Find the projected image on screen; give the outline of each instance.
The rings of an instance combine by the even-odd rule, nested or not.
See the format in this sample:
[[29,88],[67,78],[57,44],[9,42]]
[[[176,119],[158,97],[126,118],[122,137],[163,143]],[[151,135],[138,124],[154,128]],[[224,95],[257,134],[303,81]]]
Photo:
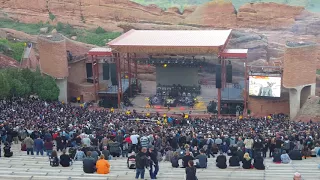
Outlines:
[[249,95],[252,96],[274,97],[280,97],[281,95],[281,77],[277,77],[259,76],[250,76],[249,79]]

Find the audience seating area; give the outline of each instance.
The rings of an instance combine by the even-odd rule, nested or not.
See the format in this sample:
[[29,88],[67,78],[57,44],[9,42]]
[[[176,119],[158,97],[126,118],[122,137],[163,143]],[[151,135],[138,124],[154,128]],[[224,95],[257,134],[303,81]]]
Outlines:
[[[60,180],[130,180],[134,179],[135,171],[131,170],[126,167],[126,159],[124,158],[110,161],[111,167],[111,173],[107,175],[89,174],[85,174],[82,170],[82,162],[76,162],[70,167],[65,168],[61,167],[50,167],[48,157],[44,156],[27,156],[25,152],[21,152],[18,145],[13,145],[12,150],[14,152],[14,156],[10,158],[0,157],[0,179],[3,180],[53,180],[51,179]],[[197,169],[197,175],[199,180],[234,180],[238,179],[255,180],[272,180],[276,179],[287,180],[292,180],[295,172],[300,172],[303,180],[311,180],[320,179],[320,171],[317,166],[320,162],[320,158],[310,158],[300,161],[294,161],[290,164],[274,164],[270,158],[265,159],[266,170],[262,171],[253,169],[251,170],[245,170],[241,168],[236,168],[218,169],[215,165],[215,158],[209,158],[208,169]],[[184,180],[185,170],[181,168],[172,168],[170,163],[166,162],[160,162],[160,171],[158,175],[158,180]],[[146,170],[145,179],[150,179],[149,173]]]

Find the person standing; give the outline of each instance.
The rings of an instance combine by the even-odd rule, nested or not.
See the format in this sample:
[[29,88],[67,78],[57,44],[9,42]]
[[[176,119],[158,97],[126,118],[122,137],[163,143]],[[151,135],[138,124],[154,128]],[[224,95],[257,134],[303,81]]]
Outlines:
[[254,142],[254,141],[251,137],[251,135],[249,135],[245,140],[244,142],[245,146],[245,152],[249,153],[249,154],[252,159],[253,155],[252,153],[252,149]]
[[36,140],[34,140],[35,150],[36,150],[36,154],[39,155],[39,152],[43,157],[43,153],[44,145],[43,140],[39,137],[38,136]]
[[32,155],[34,155],[33,148],[34,146],[34,142],[32,138],[31,138],[29,134],[28,134],[26,138],[25,138],[23,142],[26,146],[27,151],[27,155],[29,155],[29,153]]
[[150,169],[149,171],[150,175],[150,178],[153,180],[153,179],[157,179],[156,177],[159,171],[159,166],[157,157],[158,153],[154,148],[155,147],[150,147],[149,149],[148,156],[149,156],[151,160],[150,163],[150,167],[149,165]]
[[135,179],[138,179],[140,175],[141,180],[142,179],[144,179],[145,171],[146,166],[147,168],[147,155],[146,157],[147,148],[145,148],[143,147],[140,152],[136,155],[136,174]]
[[44,146],[48,157],[49,156],[50,157],[53,150],[53,146],[54,146],[53,142],[49,139],[47,139],[45,143],[44,142]]
[[131,137],[130,135],[130,139],[132,143],[132,151],[133,151],[137,152],[138,146],[138,141],[139,135],[134,133],[136,132],[134,131],[133,130]]

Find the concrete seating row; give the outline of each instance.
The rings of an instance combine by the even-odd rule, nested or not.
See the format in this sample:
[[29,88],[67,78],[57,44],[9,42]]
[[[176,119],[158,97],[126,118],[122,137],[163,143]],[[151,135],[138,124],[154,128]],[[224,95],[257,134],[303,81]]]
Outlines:
[[[14,156],[10,158],[0,158],[0,180],[31,180],[50,180],[54,179],[59,180],[107,180],[133,180],[135,175],[135,170],[131,170],[126,167],[126,158],[118,158],[120,159],[110,161],[111,167],[111,173],[107,175],[91,174],[85,174],[82,170],[82,162],[74,162],[71,167],[50,167],[48,157],[44,156],[31,155],[27,156],[25,152],[21,152],[18,146],[14,145],[12,149],[14,153]],[[233,168],[229,167],[226,169],[218,169],[215,165],[215,158],[210,158],[209,160],[207,169],[197,169],[197,175],[200,180],[236,180],[240,179],[255,180],[272,180],[276,179],[287,180],[292,180],[293,174],[299,171],[302,175],[304,180],[311,180],[320,179],[320,170],[316,167],[320,163],[320,159],[312,158],[300,161],[293,161],[289,164],[274,164],[270,158],[265,159],[265,163],[266,169],[261,171],[253,169],[248,170],[240,168]],[[158,180],[180,180],[184,179],[185,173],[185,169],[179,168],[172,168],[170,162],[162,162],[158,165],[160,166],[160,171],[158,174]],[[148,171],[146,171],[145,178],[150,180]]]

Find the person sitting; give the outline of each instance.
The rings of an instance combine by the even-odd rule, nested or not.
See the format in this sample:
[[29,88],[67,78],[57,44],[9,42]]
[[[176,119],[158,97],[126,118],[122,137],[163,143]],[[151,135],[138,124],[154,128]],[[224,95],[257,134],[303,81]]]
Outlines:
[[222,151],[221,151],[219,156],[217,156],[216,163],[217,163],[216,166],[221,169],[223,169],[227,168],[227,164],[226,161],[227,161],[226,157],[223,153]]
[[207,155],[206,155],[204,150],[202,149],[201,148],[200,152],[201,153],[194,158],[199,160],[200,161],[196,163],[196,168],[207,168],[207,160],[208,162],[207,157]]
[[110,154],[114,157],[120,157],[121,152],[120,143],[118,142],[111,142],[113,143],[109,143],[109,148]]
[[11,147],[9,143],[7,142],[5,142],[5,145],[3,149],[4,151],[4,157],[12,157],[13,156],[13,152],[11,152]]
[[105,157],[106,160],[110,160],[111,158],[110,159],[111,155],[110,157],[110,152],[107,148],[107,146],[104,146],[102,152],[102,153]]
[[165,153],[165,157],[164,161],[169,161],[170,163],[173,156],[173,153],[175,152],[173,152],[171,147],[169,147],[167,151]]
[[50,166],[55,167],[59,166],[59,159],[57,155],[57,151],[55,150],[53,150],[49,159],[50,161]]
[[187,150],[185,155],[183,158],[182,156],[183,166],[182,168],[185,168],[189,166],[188,163],[190,160],[194,160],[194,159],[191,155],[189,150]]
[[95,159],[95,161],[97,161],[99,157],[99,155],[97,151],[93,148],[91,150],[91,157]]
[[221,150],[224,152],[222,153],[227,153],[229,150],[229,148],[226,142],[223,142],[222,146],[221,144]]
[[196,145],[193,149],[192,154],[195,158],[197,156],[200,155],[200,153]]
[[106,160],[105,159],[104,155],[102,155],[104,154],[100,155],[100,159],[97,161],[96,165],[97,173],[100,174],[108,174],[110,171],[110,165],[108,161]]
[[127,162],[127,167],[130,169],[135,169],[136,168],[136,164],[135,160],[136,156],[135,157],[135,152],[132,152],[130,156],[128,157]]
[[301,153],[302,153],[303,158],[306,159],[306,158],[311,156],[311,151],[308,146],[304,146]]
[[92,157],[91,156],[91,151],[88,151],[87,153],[87,157],[83,159],[83,171],[86,173],[93,173],[97,170],[95,168],[96,166],[96,162],[94,158]]
[[253,164],[254,168],[260,170],[264,170],[265,168],[263,160],[264,162],[264,160],[262,156],[261,157],[261,153],[257,153],[254,159],[254,163]]
[[240,160],[238,156],[234,153],[233,154],[230,158],[229,161],[229,166],[234,167],[240,167]]
[[74,157],[74,161],[84,161],[82,160],[86,157],[83,151],[81,151],[81,148],[78,148]]
[[289,152],[289,156],[291,160],[302,160],[302,155],[297,146],[293,149],[293,150]]
[[72,161],[72,160],[69,155],[66,154],[66,150],[65,149],[61,152],[63,153],[60,157],[60,162],[61,166],[65,167],[69,167],[71,165]]
[[236,152],[235,152],[241,162],[243,160],[244,154],[240,147],[239,146]]
[[275,149],[273,155],[273,162],[276,163],[281,163],[281,155],[279,151],[279,149]]
[[316,143],[316,144],[311,151],[311,157],[317,157],[318,152],[320,148],[318,143]]
[[193,160],[189,160],[191,161],[188,161],[188,167],[186,167],[186,180],[197,180],[196,173],[196,166],[195,168]]
[[172,167],[178,168],[179,166],[179,153],[178,152],[174,152],[173,154],[173,158],[172,156],[171,161]]
[[289,156],[286,151],[287,150],[284,150],[281,156],[281,161],[283,164],[287,164],[291,162],[291,160]]
[[219,146],[218,148],[217,144],[213,144],[212,149],[212,153],[214,154],[218,154],[219,150]]
[[249,154],[250,153],[245,153],[243,157],[242,163],[242,167],[245,169],[251,169],[252,167],[252,163],[251,165],[252,160]]

